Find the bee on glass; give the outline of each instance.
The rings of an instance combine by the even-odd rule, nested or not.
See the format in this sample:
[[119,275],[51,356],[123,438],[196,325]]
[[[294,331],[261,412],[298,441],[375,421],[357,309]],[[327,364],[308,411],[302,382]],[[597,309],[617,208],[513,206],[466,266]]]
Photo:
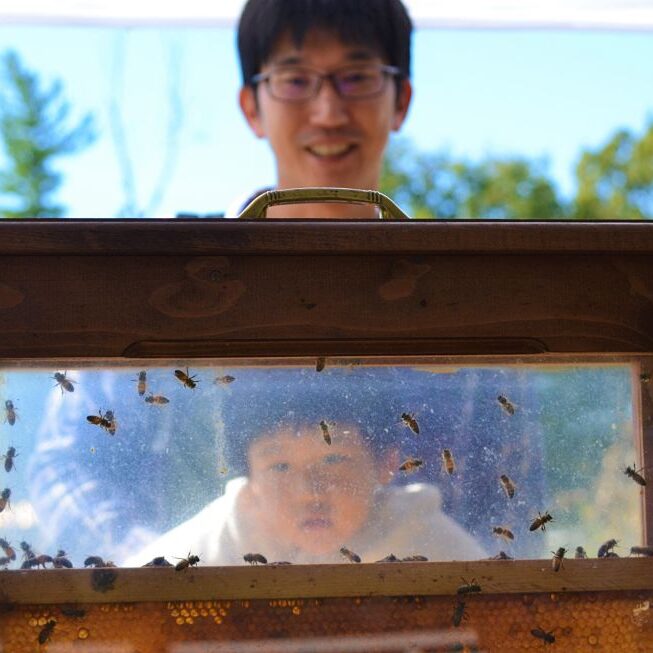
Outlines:
[[0,538],[0,548],[2,548],[5,555],[10,560],[16,560],[16,553],[9,543],[5,538]]
[[413,473],[423,465],[423,461],[420,459],[411,457],[406,460],[399,466],[399,470],[409,473]]
[[608,557],[612,557],[609,554],[619,542],[615,539],[611,539],[603,543],[600,547],[599,546],[597,557],[601,558]]
[[401,415],[401,422],[408,428],[416,434],[419,434],[420,432],[419,424],[413,414],[404,412]]
[[496,398],[502,408],[511,416],[515,414],[515,405],[511,402],[504,395],[500,395]]
[[322,436],[327,445],[331,445],[332,441],[331,434],[330,435],[329,424],[325,420],[321,420],[319,424],[322,434]]
[[67,371],[63,373],[56,372],[52,378],[56,381],[55,388],[58,384],[61,389],[61,393],[63,396],[64,390],[70,392],[74,392],[74,387],[73,383],[77,383],[74,380],[67,378]]
[[192,566],[196,566],[200,560],[199,556],[194,555],[189,552],[187,557],[179,559],[179,562],[175,566],[175,571],[180,571],[188,568]]
[[147,389],[147,372],[144,370],[139,372],[138,378],[133,381],[137,381],[137,391],[139,396],[143,396]]
[[229,375],[222,375],[224,376],[216,377],[215,380],[215,384],[222,385],[229,385],[235,381],[237,379],[233,376]]
[[4,459],[4,467],[6,472],[9,472],[16,467],[15,466],[14,460],[18,455],[16,451],[15,447],[12,446],[7,449],[6,455],[5,453],[3,457]]
[[0,513],[3,512],[6,507],[10,507],[10,500],[11,492],[10,488],[5,488],[0,495]]
[[624,469],[624,474],[631,479],[641,486],[646,486],[646,482],[645,478],[641,474],[643,468],[637,470],[634,462],[632,468],[628,466]]
[[465,611],[465,602],[459,597],[454,604],[454,610],[452,618],[452,623],[454,627],[458,627],[466,616]]
[[515,493],[515,484],[507,475],[503,474],[500,477],[501,485],[507,496],[512,499]]
[[160,395],[153,395],[151,394],[145,397],[144,401],[153,405],[164,405],[169,403],[169,399],[164,396]]
[[535,637],[542,640],[546,644],[552,644],[556,642],[555,636],[552,631],[545,631],[542,629],[538,628],[531,630],[531,634]]
[[324,357],[318,357],[316,360],[316,372],[320,372],[324,370],[326,365],[326,358]]
[[38,643],[41,645],[45,644],[50,638],[53,632],[57,622],[51,618],[42,628],[39,633],[38,638]]
[[[106,415],[103,415],[102,411],[99,411],[99,415],[90,415],[86,418],[89,423],[96,425],[109,432],[111,432],[112,422],[108,419]],[[112,435],[115,432],[115,428],[114,426]],[[113,416],[113,414],[110,410],[111,415]]]
[[454,457],[450,449],[443,449],[442,456],[443,465],[446,472],[451,475],[455,472],[456,468]]
[[563,560],[565,555],[568,550],[563,547],[559,547],[553,554],[552,564],[552,568],[554,572],[558,572],[563,565]]
[[344,558],[350,562],[355,563],[361,563],[361,557],[346,547],[340,547],[340,553]]
[[510,540],[514,540],[514,535],[512,531],[505,527],[500,526],[498,527],[493,527],[492,530],[493,534],[504,539],[506,541]]
[[5,421],[9,423],[12,427],[15,424],[17,416],[16,410],[12,401],[13,400],[5,400]]
[[530,531],[535,531],[539,529],[545,531],[546,529],[545,524],[549,522],[553,521],[553,519],[549,512],[545,512],[544,515],[538,512],[538,517],[533,520],[529,528]]
[[457,588],[457,594],[462,595],[462,594],[477,593],[482,591],[481,586],[477,582],[475,577],[469,582],[464,578],[460,578],[465,583]]
[[117,422],[116,422],[114,414],[112,410],[107,410],[104,416],[107,421],[108,421],[109,425],[107,429],[110,435],[115,435],[117,427]]
[[196,375],[192,376],[189,373],[188,368],[186,368],[185,374],[181,369],[174,370],[174,374],[177,379],[181,382],[183,386],[193,390],[197,385]]
[[267,565],[267,560],[262,554],[258,553],[248,553],[243,556],[244,561],[249,563],[251,565],[260,564]]
[[587,554],[583,546],[577,546],[575,550],[575,559],[587,559]]

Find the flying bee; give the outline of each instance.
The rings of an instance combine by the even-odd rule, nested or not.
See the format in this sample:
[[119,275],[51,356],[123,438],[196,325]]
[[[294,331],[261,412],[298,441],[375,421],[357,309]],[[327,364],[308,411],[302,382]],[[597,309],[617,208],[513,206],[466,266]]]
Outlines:
[[180,571],[188,568],[191,566],[197,566],[197,564],[200,560],[199,556],[193,555],[189,552],[187,558],[178,559],[180,560],[175,566],[175,571]]
[[508,400],[508,398],[503,395],[498,395],[497,400],[502,408],[511,416],[515,414],[515,405]]
[[[649,557],[653,557],[653,546],[632,546],[630,550],[630,555],[641,555]],[[7,551],[5,548],[5,554]]]
[[237,379],[233,376],[229,375],[222,375],[224,376],[216,377],[215,380],[215,384],[222,385],[228,385],[234,382]]
[[577,546],[575,550],[575,559],[587,559],[587,554],[583,546]]
[[340,554],[347,560],[353,563],[361,563],[361,557],[355,553],[344,546],[340,548]]
[[57,622],[51,618],[42,628],[39,633],[38,638],[38,643],[41,645],[45,644],[50,638],[53,632]]
[[568,550],[563,547],[559,547],[553,554],[552,564],[552,568],[554,572],[558,572],[563,565],[563,560],[565,555]]
[[15,447],[11,446],[7,450],[6,454],[3,455],[4,460],[4,467],[6,472],[9,472],[15,467],[14,458],[18,456]]
[[73,380],[66,377],[67,371],[63,373],[56,372],[52,378],[56,381],[56,385],[58,385],[61,389],[61,393],[63,396],[64,390],[70,392],[74,392],[74,387],[73,383],[77,382]]
[[117,422],[116,422],[114,414],[112,410],[107,410],[104,416],[109,423],[107,429],[111,436],[115,434],[117,427]]
[[5,488],[0,495],[0,513],[3,512],[6,507],[10,507],[10,500],[11,492],[10,488]]
[[545,631],[539,628],[531,630],[531,634],[535,637],[542,640],[546,644],[552,644],[556,642],[555,636],[552,631]]
[[186,368],[185,374],[181,369],[174,370],[174,374],[177,379],[182,383],[182,385],[190,389],[194,389],[197,385],[196,375],[190,377],[188,368]]
[[416,434],[419,434],[420,432],[419,424],[414,416],[414,414],[410,413],[403,412],[401,415],[401,422],[408,428]]
[[406,460],[399,466],[399,470],[409,473],[413,473],[423,465],[423,460],[416,458],[411,457]]
[[267,565],[267,560],[262,554],[258,553],[248,553],[243,556],[243,559],[251,565],[260,564]]
[[137,382],[137,391],[139,396],[143,396],[147,389],[147,372],[144,370],[138,373],[138,378],[133,380]]
[[9,423],[12,427],[15,424],[17,416],[16,410],[12,401],[13,400],[5,400],[5,421]]
[[444,468],[447,473],[451,475],[455,472],[456,468],[454,457],[450,449],[444,448],[441,454]]
[[460,577],[464,584],[457,588],[457,594],[462,595],[462,594],[477,593],[482,591],[481,586],[477,582],[475,577],[469,582],[465,579]]
[[465,602],[459,597],[454,605],[454,610],[452,618],[452,623],[454,627],[458,627],[466,616],[465,611]]
[[641,486],[646,486],[646,482],[645,478],[641,474],[643,468],[636,470],[635,463],[633,463],[633,467],[627,466],[624,471],[624,473],[627,477],[632,478],[635,482]]
[[500,526],[498,527],[493,527],[492,531],[494,535],[503,538],[505,541],[514,540],[514,535],[510,529]]
[[[86,418],[88,422],[110,432],[112,427],[112,421],[109,420],[106,415],[103,415],[102,411],[99,411],[99,415],[90,415]],[[115,427],[114,425],[112,434],[115,433]],[[113,414],[110,410],[111,415],[113,416]]]
[[324,370],[326,365],[326,358],[324,357],[318,357],[316,360],[316,367],[315,365],[316,372],[320,372]]
[[150,394],[143,400],[146,402],[155,405],[164,405],[169,403],[169,399],[164,396],[160,395],[154,395]]
[[608,557],[609,552],[611,552],[618,543],[617,539],[610,539],[602,544],[599,548],[598,552],[597,557],[601,558]]
[[515,485],[511,479],[507,475],[503,474],[500,477],[500,481],[503,489],[508,497],[512,499],[515,493]]
[[65,550],[59,549],[56,555],[52,560],[54,568],[72,568],[73,566],[69,559],[66,556]]
[[319,424],[322,434],[323,438],[327,445],[331,445],[332,441],[330,432],[329,425],[325,420],[321,420]]
[[5,556],[11,560],[16,560],[16,553],[9,543],[5,538],[0,538],[0,547],[3,549]]
[[529,528],[530,531],[535,531],[539,529],[545,531],[546,529],[545,524],[549,522],[553,521],[553,519],[549,512],[545,512],[543,516],[539,511],[538,513],[538,517],[534,519]]

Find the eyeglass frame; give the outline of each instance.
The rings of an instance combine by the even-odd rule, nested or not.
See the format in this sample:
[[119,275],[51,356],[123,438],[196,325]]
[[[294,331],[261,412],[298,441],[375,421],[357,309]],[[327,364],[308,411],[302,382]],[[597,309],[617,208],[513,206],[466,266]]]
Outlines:
[[[350,101],[364,100],[376,97],[384,91],[387,81],[376,92],[359,96],[353,96],[343,95],[337,83],[337,75],[349,68],[364,67],[373,67],[383,73],[385,81],[390,78],[401,79],[405,77],[405,73],[398,67],[385,64],[360,64],[352,63],[329,73],[323,73],[317,69],[306,66],[281,66],[264,73],[258,73],[250,78],[250,84],[254,87],[265,82],[271,98],[277,101],[291,103],[299,103],[311,101],[318,96],[325,80],[329,81],[339,98]],[[317,74],[318,82],[313,93],[306,98],[292,99],[279,97],[272,92],[270,86],[270,77],[280,70],[293,70],[293,69],[312,72]]]

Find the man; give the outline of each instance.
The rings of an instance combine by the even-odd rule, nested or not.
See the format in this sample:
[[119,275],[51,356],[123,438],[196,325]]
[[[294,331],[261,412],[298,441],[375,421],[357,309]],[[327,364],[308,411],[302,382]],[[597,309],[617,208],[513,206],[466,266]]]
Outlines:
[[[411,101],[410,58],[412,23],[401,0],[249,0],[244,8],[238,28],[238,44],[243,80],[239,101],[245,118],[256,136],[268,140],[275,156],[278,189],[318,186],[369,189],[379,188],[384,153],[390,132],[400,130]],[[377,217],[374,206],[330,203],[271,207],[267,217],[344,219]]]

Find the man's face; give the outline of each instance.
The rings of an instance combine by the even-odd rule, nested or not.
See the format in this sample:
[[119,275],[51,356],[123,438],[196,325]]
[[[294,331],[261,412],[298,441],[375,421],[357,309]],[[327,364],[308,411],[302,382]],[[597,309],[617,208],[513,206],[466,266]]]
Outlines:
[[332,445],[326,445],[318,425],[307,425],[299,428],[296,433],[283,430],[259,438],[251,445],[248,453],[250,474],[249,479],[257,516],[271,537],[311,555],[329,554],[338,551],[365,522],[372,504],[374,488],[379,484],[381,474],[372,455],[355,428],[331,426]]
[[[390,131],[399,129],[406,115],[411,94],[409,81],[404,81],[398,98],[394,79],[388,78],[381,94],[365,99],[342,99],[331,84],[324,80],[317,96],[304,102],[285,102],[271,97],[266,83],[259,84],[254,92],[249,86],[241,90],[241,106],[248,121],[257,136],[268,139],[276,157],[278,188],[318,186],[378,189],[384,152]],[[265,73],[283,66],[305,66],[326,73],[331,73],[349,65],[363,62],[375,64],[387,63],[375,52],[367,48],[344,44],[331,33],[314,30],[308,33],[301,48],[296,48],[288,34],[280,40],[260,72]]]

